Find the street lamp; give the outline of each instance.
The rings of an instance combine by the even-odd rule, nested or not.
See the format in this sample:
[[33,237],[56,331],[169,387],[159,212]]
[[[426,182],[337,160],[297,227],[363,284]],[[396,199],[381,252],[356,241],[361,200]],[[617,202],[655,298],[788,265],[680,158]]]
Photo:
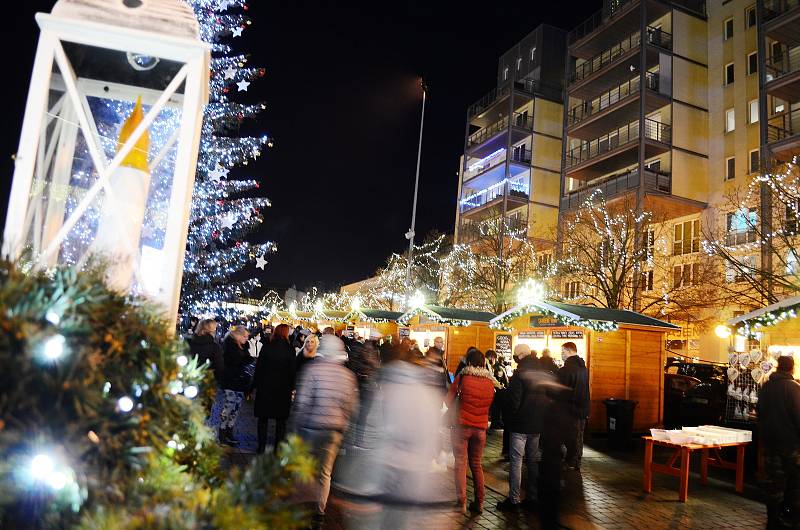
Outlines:
[[406,306],[408,304],[412,288],[411,279],[415,230],[415,226],[417,203],[422,144],[427,88],[424,79],[420,79],[420,84],[422,91],[422,106],[417,159],[414,194],[412,210],[411,225],[410,229],[405,235],[409,242],[406,279]]

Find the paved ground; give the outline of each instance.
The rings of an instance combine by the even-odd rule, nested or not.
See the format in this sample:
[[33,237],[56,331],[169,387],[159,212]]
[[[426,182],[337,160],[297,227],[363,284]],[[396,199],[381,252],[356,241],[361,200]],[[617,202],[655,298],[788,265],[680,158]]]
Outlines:
[[[588,439],[581,472],[566,472],[561,507],[561,525],[571,529],[615,529],[752,528],[764,528],[766,518],[758,487],[750,477],[743,495],[736,494],[733,485],[733,471],[712,469],[708,486],[701,486],[696,472],[690,476],[688,503],[678,502],[677,478],[658,474],[654,476],[652,494],[645,494],[641,489],[643,448],[637,445],[631,452],[615,452],[607,450],[604,438]],[[378,523],[373,508],[353,504],[335,496],[330,501],[330,515],[325,528],[332,530],[349,530],[375,528],[405,528],[420,530],[424,528],[515,529],[540,528],[536,514],[526,512],[506,513],[497,510],[494,505],[506,497],[508,490],[507,482],[508,465],[500,457],[501,432],[490,432],[484,458],[487,487],[484,513],[478,517],[463,516],[448,509],[431,514],[418,511],[383,513],[383,524]],[[245,463],[250,459],[254,445],[254,422],[249,407],[245,406],[238,431],[245,441],[244,448],[231,452],[231,461],[235,464]],[[668,455],[663,448],[655,447],[654,458],[664,461]],[[699,461],[691,468],[699,470]],[[469,497],[473,493],[469,484]]]

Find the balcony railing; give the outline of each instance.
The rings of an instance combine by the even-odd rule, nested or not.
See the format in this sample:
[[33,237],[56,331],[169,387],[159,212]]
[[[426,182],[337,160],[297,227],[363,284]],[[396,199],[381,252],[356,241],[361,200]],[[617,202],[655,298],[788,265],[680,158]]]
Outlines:
[[[566,167],[569,168],[613,150],[622,145],[639,138],[640,134],[639,122],[637,121],[610,132],[596,139],[586,142],[566,153]],[[645,138],[667,144],[671,143],[671,126],[646,118],[644,122],[644,134]]]
[[[619,102],[623,101],[632,95],[638,94],[640,86],[640,77],[638,76],[610,90],[599,97],[591,101],[587,101],[570,109],[568,113],[568,123],[570,126],[578,123]],[[646,72],[645,88],[657,92],[659,88],[659,77],[658,73]]]
[[461,214],[474,209],[479,208],[496,200],[504,198],[506,191],[506,183],[508,186],[508,198],[526,201],[529,199],[529,188],[527,184],[505,181],[505,180],[486,189],[462,199],[460,205]]
[[788,113],[781,114],[770,118],[767,127],[767,143],[771,143],[781,141],[799,134],[800,132],[800,108]]
[[754,243],[757,239],[757,234],[755,230],[743,229],[745,230],[731,230],[726,233],[726,246],[734,246],[749,243]]
[[[488,126],[483,128],[469,136],[467,142],[467,148],[482,144],[487,140],[502,131],[508,129],[509,123],[508,118],[505,117]],[[514,112],[512,122],[513,126],[531,131],[533,130],[533,117],[527,113]]]
[[[593,193],[602,192],[604,199],[610,199],[637,187],[639,183],[638,168],[628,172],[610,177],[602,181],[568,192],[561,200],[561,208],[566,210],[580,207]],[[644,174],[644,186],[646,190],[656,191],[664,193],[671,193],[671,174],[646,168]]]
[[[637,32],[630,35],[610,48],[604,51],[576,67],[569,77],[569,82],[572,83],[579,81],[601,70],[610,64],[614,62],[625,53],[640,46],[641,42],[640,33]],[[672,35],[664,31],[659,28],[647,27],[647,43],[652,45],[671,50],[672,46]]]
[[468,108],[467,115],[467,119],[470,120],[491,106],[497,101],[507,96],[511,93],[512,87],[517,92],[533,95],[538,90],[552,88],[537,80],[525,79],[520,80],[516,80],[493,89]]
[[603,8],[595,13],[589,18],[580,24],[574,29],[568,33],[568,43],[571,44],[581,39],[607,23],[611,20],[625,7],[634,0],[612,0],[608,2],[604,2]]
[[765,22],[775,18],[783,14],[798,8],[800,5],[800,0],[765,0],[764,2],[763,19]]
[[468,165],[463,175],[463,180],[468,180],[506,161],[506,149],[502,148],[478,161]]
[[[459,243],[466,244],[472,243],[480,240],[493,239],[499,239],[501,231],[499,227],[500,217],[479,221],[463,220],[458,239]],[[506,223],[503,229],[504,234],[512,233],[518,236],[522,236],[527,233],[528,225],[527,217],[515,215],[506,218]]]
[[800,47],[796,47],[785,51],[779,55],[768,58],[765,62],[766,74],[766,81],[770,82],[780,78],[788,74],[800,71]]

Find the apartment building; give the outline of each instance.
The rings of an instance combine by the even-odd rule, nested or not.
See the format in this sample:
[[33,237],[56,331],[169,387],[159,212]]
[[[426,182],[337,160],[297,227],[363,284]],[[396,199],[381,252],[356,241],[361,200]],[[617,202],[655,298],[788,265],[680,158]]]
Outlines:
[[[552,136],[563,138],[557,199],[552,198],[552,172],[527,181],[526,201],[502,200],[506,215],[527,209],[529,226],[552,223],[552,205],[558,206],[559,226],[592,194],[600,190],[608,202],[621,201],[652,213],[664,226],[660,240],[645,243],[661,248],[659,272],[645,270],[640,288],[647,295],[658,296],[659,286],[692,285],[700,261],[706,259],[700,241],[716,229],[741,260],[761,268],[774,266],[747,220],[771,208],[766,195],[751,194],[751,204],[742,205],[731,199],[750,184],[753,174],[771,169],[800,154],[800,0],[711,0],[703,1],[604,0],[601,10],[566,34],[562,102],[562,131]],[[683,331],[672,336],[671,349],[711,360],[724,360],[726,347],[706,324],[711,319],[719,322],[752,308],[752,301],[739,303],[735,299],[720,307],[700,309],[680,324]],[[486,186],[469,186],[474,164],[498,148],[472,152],[470,138],[489,125],[471,108],[459,196],[460,226],[489,209],[475,200]],[[560,282],[564,297],[579,300],[585,294],[580,278]],[[530,167],[553,168],[546,150],[531,150]],[[720,264],[719,276],[732,284],[742,281],[737,272]],[[509,51],[501,61],[501,76],[520,54],[521,49]],[[547,104],[558,107],[557,99],[550,97]],[[502,191],[507,194],[515,189],[515,183]]]
[[551,240],[558,218],[558,200],[561,162],[562,100],[566,31],[542,24],[499,58],[496,87],[468,108],[464,148],[459,170],[458,203],[456,214],[456,241],[466,243],[474,236],[474,227],[487,219],[505,218],[511,228],[527,230],[530,238]]

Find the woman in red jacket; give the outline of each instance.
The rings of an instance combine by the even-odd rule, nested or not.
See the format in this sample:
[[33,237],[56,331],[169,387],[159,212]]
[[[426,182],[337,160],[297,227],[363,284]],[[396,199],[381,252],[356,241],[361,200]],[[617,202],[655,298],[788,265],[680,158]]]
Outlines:
[[466,474],[467,460],[472,471],[475,499],[469,506],[469,510],[476,513],[481,513],[484,499],[484,478],[481,460],[486,441],[489,410],[494,397],[494,381],[491,373],[485,366],[485,357],[479,350],[471,348],[467,356],[467,367],[461,371],[451,386],[447,398],[448,408],[458,407],[458,416],[451,433],[455,460],[455,483],[459,510],[466,513]]

